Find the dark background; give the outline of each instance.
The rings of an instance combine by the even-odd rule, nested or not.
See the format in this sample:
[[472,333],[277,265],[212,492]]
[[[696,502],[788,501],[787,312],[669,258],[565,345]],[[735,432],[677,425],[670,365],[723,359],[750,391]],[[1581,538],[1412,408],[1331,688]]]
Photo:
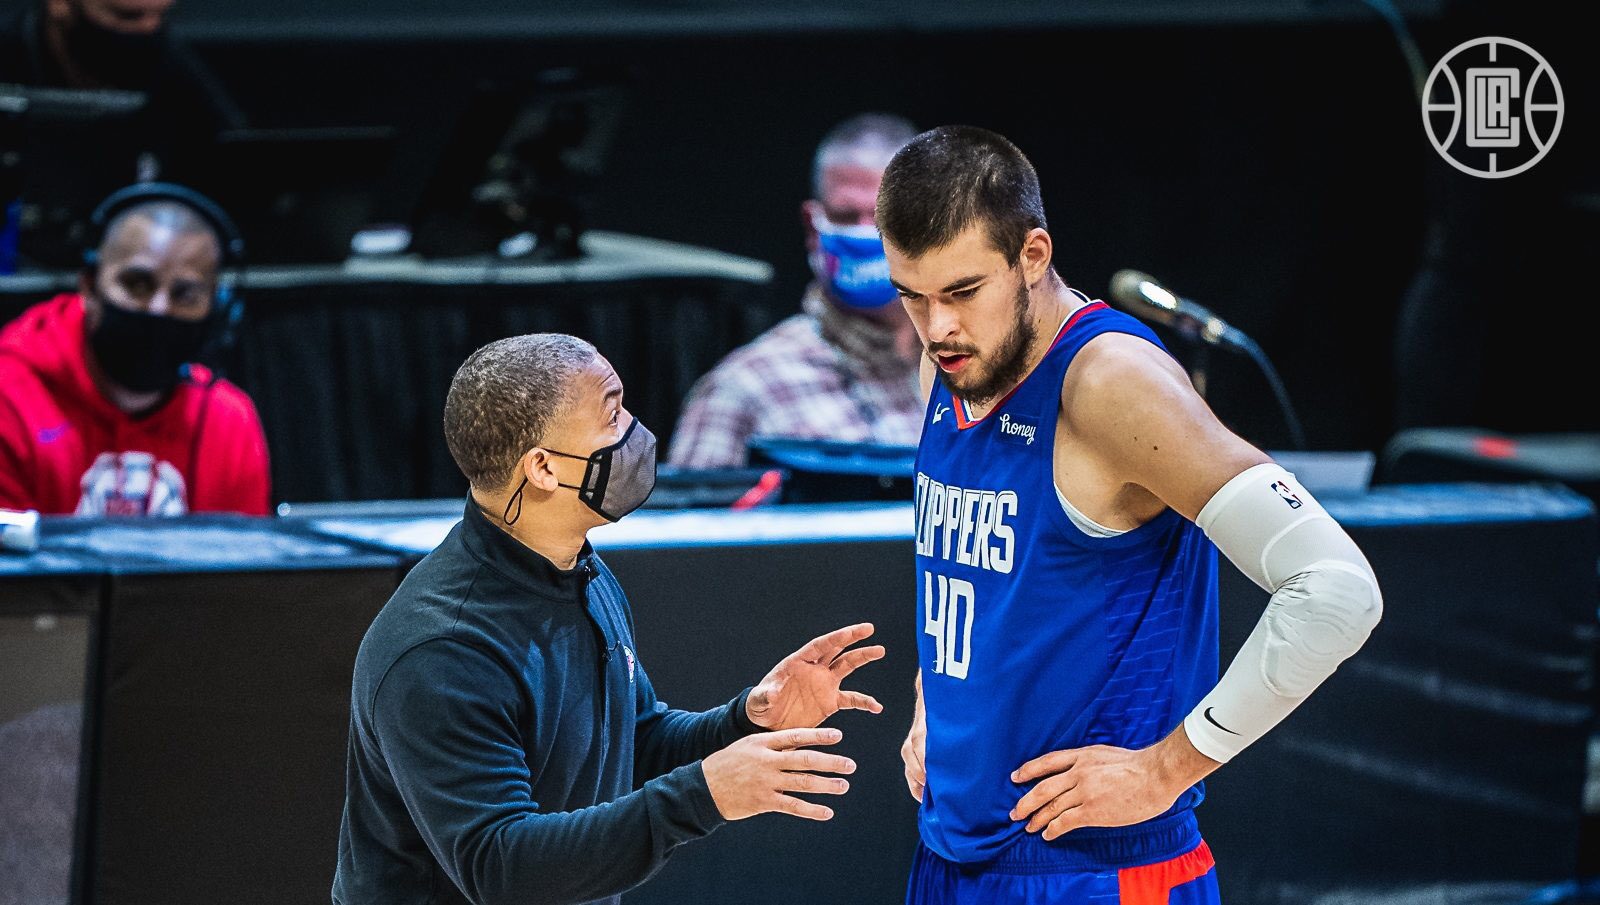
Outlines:
[[[412,150],[446,133],[474,85],[572,65],[633,86],[606,169],[584,200],[593,226],[699,244],[773,262],[775,314],[795,310],[807,276],[797,204],[808,195],[809,161],[819,137],[838,119],[869,108],[903,113],[921,126],[967,121],[1005,133],[1030,155],[1040,173],[1062,276],[1099,297],[1115,269],[1137,266],[1208,306],[1259,340],[1283,373],[1315,449],[1379,449],[1398,426],[1461,423],[1519,433],[1600,428],[1600,406],[1570,391],[1594,385],[1574,266],[1592,254],[1600,220],[1594,163],[1594,70],[1573,16],[1557,4],[1403,3],[1428,67],[1460,40],[1496,33],[1528,42],[1549,59],[1565,90],[1567,117],[1555,149],[1534,170],[1502,181],[1479,180],[1446,167],[1427,144],[1405,58],[1381,16],[1360,2],[1255,3],[905,4],[642,3],[576,4],[344,2],[188,2],[174,18],[176,33],[189,37],[256,126],[387,125],[400,131],[400,174]],[[1221,416],[1257,445],[1282,449],[1289,440],[1265,383],[1246,359],[1215,358],[1209,397]],[[415,176],[385,189],[393,204],[415,195]],[[1425,284],[1415,276],[1426,260],[1435,264]],[[1401,329],[1408,291],[1416,302]]]

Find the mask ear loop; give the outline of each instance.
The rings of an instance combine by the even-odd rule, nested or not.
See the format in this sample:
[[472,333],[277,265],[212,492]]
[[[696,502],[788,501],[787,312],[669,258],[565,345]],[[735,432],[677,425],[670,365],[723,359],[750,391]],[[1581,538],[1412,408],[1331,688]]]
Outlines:
[[588,457],[574,455],[553,450],[546,450],[554,455],[586,462],[586,467],[583,485],[572,485],[557,481],[557,487],[572,489],[579,492],[581,498],[587,492],[586,488],[592,483],[591,478],[595,471],[597,463],[594,457],[605,451],[602,450]]
[[609,479],[610,469],[610,454],[624,447],[639,424],[639,420],[635,417],[617,442],[597,450],[588,456],[579,456],[554,450],[547,449],[551,454],[587,462],[582,486],[570,485],[558,482],[558,486],[577,491],[581,500],[597,512],[603,503],[602,489]]
[[[514,524],[520,517],[522,509],[523,490],[527,483],[526,475],[508,502],[502,517],[503,522],[509,526]],[[511,512],[513,503],[516,508],[516,515],[512,517]]]

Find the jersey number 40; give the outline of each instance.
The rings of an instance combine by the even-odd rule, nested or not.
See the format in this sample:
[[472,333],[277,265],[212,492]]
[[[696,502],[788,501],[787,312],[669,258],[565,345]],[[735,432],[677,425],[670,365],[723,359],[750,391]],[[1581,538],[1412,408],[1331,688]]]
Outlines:
[[925,572],[923,606],[925,618],[924,633],[933,637],[934,653],[933,672],[959,679],[967,679],[970,661],[972,628],[975,603],[974,585],[966,580]]

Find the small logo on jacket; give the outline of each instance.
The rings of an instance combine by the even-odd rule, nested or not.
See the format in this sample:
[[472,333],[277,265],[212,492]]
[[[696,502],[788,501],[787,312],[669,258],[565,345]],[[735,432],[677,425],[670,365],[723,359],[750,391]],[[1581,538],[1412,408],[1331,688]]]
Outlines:
[[1018,439],[1026,445],[1031,445],[1035,440],[1037,428],[1037,424],[1029,423],[1020,417],[1015,419],[1008,413],[1004,413],[999,420],[999,430],[1004,437]]
[[1302,507],[1303,503],[1290,487],[1285,482],[1279,481],[1271,485],[1272,489],[1289,505],[1291,509],[1297,509]]
[[80,478],[81,495],[75,511],[76,516],[177,516],[188,512],[187,488],[183,475],[169,462],[142,451],[125,451],[120,453],[102,452]]
[[630,685],[634,682],[636,667],[636,661],[633,653],[628,646],[623,645],[622,649],[628,668],[628,674]]
[[936,407],[931,423],[936,424],[940,422],[944,414],[950,411],[950,407],[945,405],[939,404]]
[[59,440],[67,433],[70,428],[70,422],[63,422],[52,427],[42,428],[37,432],[37,439],[40,444],[50,444]]

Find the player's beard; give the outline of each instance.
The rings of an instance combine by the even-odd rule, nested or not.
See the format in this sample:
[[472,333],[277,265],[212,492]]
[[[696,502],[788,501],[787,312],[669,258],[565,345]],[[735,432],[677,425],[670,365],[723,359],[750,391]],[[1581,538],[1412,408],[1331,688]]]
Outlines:
[[941,369],[937,371],[940,381],[953,396],[972,405],[982,406],[1001,394],[1010,390],[1023,378],[1028,365],[1029,353],[1037,333],[1030,315],[1029,294],[1026,282],[1019,273],[1014,310],[1015,320],[1010,329],[991,354],[979,356],[970,348],[959,349],[936,344],[928,350],[930,354],[939,351],[962,351],[973,355],[973,363],[987,365],[987,372],[970,383],[957,383],[961,375],[953,375]]

